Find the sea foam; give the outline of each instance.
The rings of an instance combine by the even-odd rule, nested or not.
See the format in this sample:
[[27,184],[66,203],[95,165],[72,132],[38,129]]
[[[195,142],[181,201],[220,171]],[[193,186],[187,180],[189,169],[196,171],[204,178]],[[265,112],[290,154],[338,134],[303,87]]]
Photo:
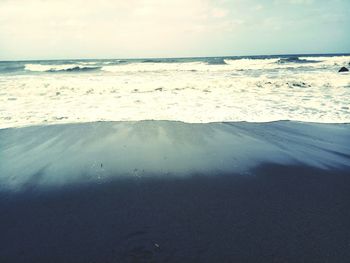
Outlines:
[[338,73],[339,68],[350,63],[350,56],[293,56],[284,57],[234,58],[155,59],[151,60],[95,60],[19,62],[2,62],[0,66],[5,70],[0,75],[0,128],[15,127],[42,124],[68,123],[105,121],[171,120],[198,123],[233,121],[263,122],[281,120],[292,120],[310,122],[335,123],[350,123],[350,82],[349,73]]

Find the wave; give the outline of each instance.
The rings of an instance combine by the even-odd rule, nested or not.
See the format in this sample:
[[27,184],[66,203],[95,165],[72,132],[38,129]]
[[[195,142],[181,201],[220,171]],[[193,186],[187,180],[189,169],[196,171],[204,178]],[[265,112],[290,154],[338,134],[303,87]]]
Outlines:
[[171,59],[167,58],[161,59],[146,59],[120,60],[122,59],[88,61],[80,60],[73,61],[71,60],[52,61],[42,62],[38,61],[25,64],[14,62],[8,62],[15,65],[8,64],[0,65],[0,72],[17,72],[23,71],[23,66],[26,72],[78,72],[100,70],[110,72],[152,72],[175,71],[229,71],[262,70],[299,69],[303,70],[312,69],[325,69],[329,67],[335,67],[348,66],[350,60],[350,56],[297,56],[282,56],[238,57],[229,57],[195,58],[185,58]]
[[350,66],[350,55],[343,55],[341,56],[328,56],[310,57],[303,57],[303,59],[310,60],[316,59],[321,62],[320,63],[322,66],[327,67],[338,66],[336,67],[346,66]]
[[[149,119],[158,119],[175,120],[196,123],[203,123],[215,121],[246,121],[259,122],[281,120],[342,123],[350,121],[350,91],[349,74],[338,74],[338,66],[319,70],[309,69],[288,69],[276,70],[277,66],[271,58],[263,61],[245,60],[226,60],[229,65],[208,65],[203,62],[171,63],[158,63],[152,64],[138,63],[119,65],[108,65],[95,72],[87,73],[62,73],[61,77],[57,79],[58,73],[33,74],[25,72],[20,77],[0,76],[0,99],[3,112],[0,116],[0,128],[22,126],[46,123],[79,122],[108,120],[113,121],[129,121]],[[98,101],[103,102],[96,107]],[[25,100],[28,96],[32,100]]]
[[216,58],[211,58],[207,60],[207,64],[210,65],[227,65],[227,63],[226,63],[224,58],[218,57]]
[[230,65],[229,69],[236,70],[254,70],[267,69],[276,68],[275,64],[278,60],[278,58],[261,58],[257,59],[247,58],[244,58],[240,59],[225,59],[225,63],[229,65]]
[[209,71],[231,71],[251,69],[266,69],[277,68],[274,64],[278,59],[229,59],[219,57],[221,58],[208,58],[192,61],[160,61],[156,62],[154,61],[129,63],[124,65],[106,65],[102,67],[101,71],[116,72],[154,72],[177,71],[190,71],[194,72],[198,71],[202,72]]
[[89,66],[76,64],[72,64],[52,65],[32,64],[27,64],[25,65],[25,69],[26,71],[43,72],[52,72],[50,73],[57,72],[77,72],[94,71],[102,68],[98,66]]
[[145,63],[143,62],[127,63],[120,65],[106,65],[101,68],[102,71],[111,72],[155,72],[178,71],[192,71],[203,70],[203,67],[206,66],[206,63],[197,61],[195,62],[185,62],[179,63],[165,62],[159,63],[161,62],[149,62]]
[[80,72],[93,71],[101,69],[101,67],[85,67],[77,66],[75,67],[62,70],[50,70],[47,72]]
[[300,59],[300,58],[296,56],[293,56],[285,58],[281,58],[276,62],[280,64],[291,63],[318,63],[321,61],[310,59]]
[[143,60],[142,63],[164,63],[164,61],[163,60],[151,59],[145,59],[147,60]]
[[130,63],[129,61],[125,60],[115,60],[113,61],[108,61],[101,63],[104,65],[118,65],[123,64]]
[[16,72],[24,70],[24,66],[22,65],[12,65],[0,64],[0,73],[9,73]]

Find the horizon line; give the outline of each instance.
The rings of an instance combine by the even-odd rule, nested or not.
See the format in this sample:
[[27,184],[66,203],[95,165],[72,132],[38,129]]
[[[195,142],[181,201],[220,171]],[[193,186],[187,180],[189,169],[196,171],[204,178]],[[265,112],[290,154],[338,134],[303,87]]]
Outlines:
[[349,53],[345,52],[345,53],[341,52],[341,53],[332,52],[330,53],[291,53],[281,54],[249,55],[230,55],[208,56],[192,56],[170,57],[143,57],[135,58],[137,57],[125,58],[66,58],[58,59],[60,58],[46,59],[18,59],[12,60],[6,59],[4,60],[0,59],[0,62],[17,62],[40,61],[49,61],[72,60],[126,60],[141,60],[146,59],[144,60],[151,59],[188,59],[193,58],[191,59],[199,58],[197,59],[204,58],[231,58],[258,57],[267,57],[272,56],[270,57],[279,56],[309,56],[326,55],[330,56],[335,55],[349,55],[350,57],[350,51]]

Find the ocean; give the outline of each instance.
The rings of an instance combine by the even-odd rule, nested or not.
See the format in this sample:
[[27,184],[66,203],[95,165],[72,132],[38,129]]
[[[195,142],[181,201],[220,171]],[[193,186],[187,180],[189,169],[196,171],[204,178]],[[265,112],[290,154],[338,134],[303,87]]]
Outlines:
[[327,123],[345,123],[350,121],[350,85],[348,73],[337,73],[342,66],[349,66],[350,54],[326,55],[298,55],[233,57],[146,59],[71,60],[39,61],[12,61],[0,62],[0,128],[47,124],[104,121],[169,120],[195,123],[202,123],[226,121],[238,121],[261,122],[281,120],[290,120]]

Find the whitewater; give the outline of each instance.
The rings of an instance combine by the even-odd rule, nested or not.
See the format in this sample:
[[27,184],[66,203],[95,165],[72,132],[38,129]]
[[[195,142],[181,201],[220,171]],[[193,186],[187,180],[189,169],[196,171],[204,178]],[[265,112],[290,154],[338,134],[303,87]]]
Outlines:
[[6,128],[48,124],[111,121],[164,120],[198,123],[247,121],[252,122],[263,122],[285,120],[325,123],[350,123],[350,73],[337,73],[342,66],[349,67],[350,55],[314,55],[312,56],[275,56],[241,57],[191,58],[175,59],[99,60],[19,61],[0,62],[0,128]]

